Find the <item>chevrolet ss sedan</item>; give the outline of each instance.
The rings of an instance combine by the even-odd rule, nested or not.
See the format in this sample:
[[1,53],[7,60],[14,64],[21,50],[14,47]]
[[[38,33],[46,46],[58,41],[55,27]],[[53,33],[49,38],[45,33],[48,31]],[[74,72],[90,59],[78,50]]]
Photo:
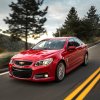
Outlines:
[[9,64],[9,73],[10,77],[17,79],[23,80],[38,81],[54,81],[54,80],[58,81],[62,81],[64,78],[66,73],[68,73],[82,64],[87,65],[88,63],[88,49],[86,44],[84,43],[79,39],[75,37],[58,37],[60,38],[55,38],[45,39],[41,41],[31,48],[31,49],[21,52],[18,54],[12,57]]

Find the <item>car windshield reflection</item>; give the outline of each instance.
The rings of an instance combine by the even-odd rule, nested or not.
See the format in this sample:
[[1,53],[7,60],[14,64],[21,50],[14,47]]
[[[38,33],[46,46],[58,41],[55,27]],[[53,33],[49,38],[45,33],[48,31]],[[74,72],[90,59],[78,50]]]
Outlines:
[[65,43],[65,39],[60,39],[62,40],[44,40],[40,42],[33,47],[31,48],[34,50],[58,50],[63,48]]

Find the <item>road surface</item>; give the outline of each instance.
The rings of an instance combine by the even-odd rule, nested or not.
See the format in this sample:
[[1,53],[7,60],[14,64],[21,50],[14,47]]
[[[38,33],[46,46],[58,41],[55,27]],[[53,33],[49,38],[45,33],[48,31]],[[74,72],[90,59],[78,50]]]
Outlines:
[[[67,75],[66,76],[64,80],[62,82],[58,83],[55,82],[37,83],[26,81],[21,81],[9,78],[8,74],[0,75],[0,100],[64,100],[65,96],[66,97],[73,91],[89,77],[94,71],[100,67],[100,44],[97,44],[96,46],[89,48],[89,63],[86,67],[82,66],[81,66]],[[84,100],[100,100],[100,80],[94,87],[87,95]]]

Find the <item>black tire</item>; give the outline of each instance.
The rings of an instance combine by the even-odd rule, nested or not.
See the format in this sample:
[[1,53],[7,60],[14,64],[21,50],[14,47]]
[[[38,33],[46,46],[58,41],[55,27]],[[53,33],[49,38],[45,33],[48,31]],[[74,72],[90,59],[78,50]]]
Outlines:
[[65,75],[65,64],[63,62],[59,62],[56,69],[56,73],[55,77],[57,82],[62,81],[64,79]]
[[88,54],[86,53],[84,57],[84,61],[83,64],[84,66],[88,65]]

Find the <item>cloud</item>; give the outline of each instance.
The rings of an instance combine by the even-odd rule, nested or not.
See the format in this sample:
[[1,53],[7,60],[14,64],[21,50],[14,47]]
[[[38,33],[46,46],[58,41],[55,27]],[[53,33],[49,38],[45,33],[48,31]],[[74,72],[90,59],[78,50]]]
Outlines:
[[[56,28],[60,27],[64,21],[66,17],[66,10],[64,6],[63,8],[61,2],[51,2],[49,5],[49,7],[47,17],[46,27],[49,33],[55,32],[56,30]],[[53,4],[52,5],[52,3],[53,3]]]
[[55,4],[50,6],[48,11],[48,15],[51,19],[52,18],[56,20],[60,20],[64,18],[65,18],[65,8],[61,6],[63,5],[59,4],[61,3],[59,2]]
[[81,18],[85,16],[90,8],[91,6],[95,6],[97,10],[97,13],[100,14],[100,8],[99,3],[100,5],[100,0],[86,0],[88,1],[84,0],[81,2],[81,0],[79,0],[79,3],[78,3],[74,6],[76,9],[78,13],[79,17],[81,17]]
[[[46,27],[48,32],[51,34],[51,33],[56,31],[56,28],[62,27],[60,26],[63,24],[66,17],[71,7],[75,7],[78,13],[79,17],[81,17],[82,18],[85,14],[86,16],[86,13],[89,9],[91,5],[92,5],[96,6],[97,12],[99,15],[100,13],[100,0],[44,0],[44,2],[43,7],[46,8],[44,7],[49,6],[48,12],[46,16],[47,18],[47,22],[45,23],[45,27]],[[0,28],[5,29],[7,28],[7,24],[6,26],[5,23],[1,20],[3,19],[10,13],[10,9],[8,5],[12,2],[11,1],[17,2],[15,1],[17,0],[0,0]]]
[[49,3],[49,8],[47,18],[48,16],[48,22],[47,20],[46,25],[48,25],[47,30],[48,28],[49,33],[50,32],[52,28],[52,32],[55,32],[56,30],[56,28],[60,27],[64,22],[65,19],[71,7],[75,7],[77,11],[79,17],[82,18],[85,16],[88,11],[91,5],[92,7],[92,5],[96,6],[97,12],[99,15],[100,13],[100,8],[99,3],[100,5],[100,0],[55,0],[50,2],[50,0],[47,1],[49,1],[48,5]]

